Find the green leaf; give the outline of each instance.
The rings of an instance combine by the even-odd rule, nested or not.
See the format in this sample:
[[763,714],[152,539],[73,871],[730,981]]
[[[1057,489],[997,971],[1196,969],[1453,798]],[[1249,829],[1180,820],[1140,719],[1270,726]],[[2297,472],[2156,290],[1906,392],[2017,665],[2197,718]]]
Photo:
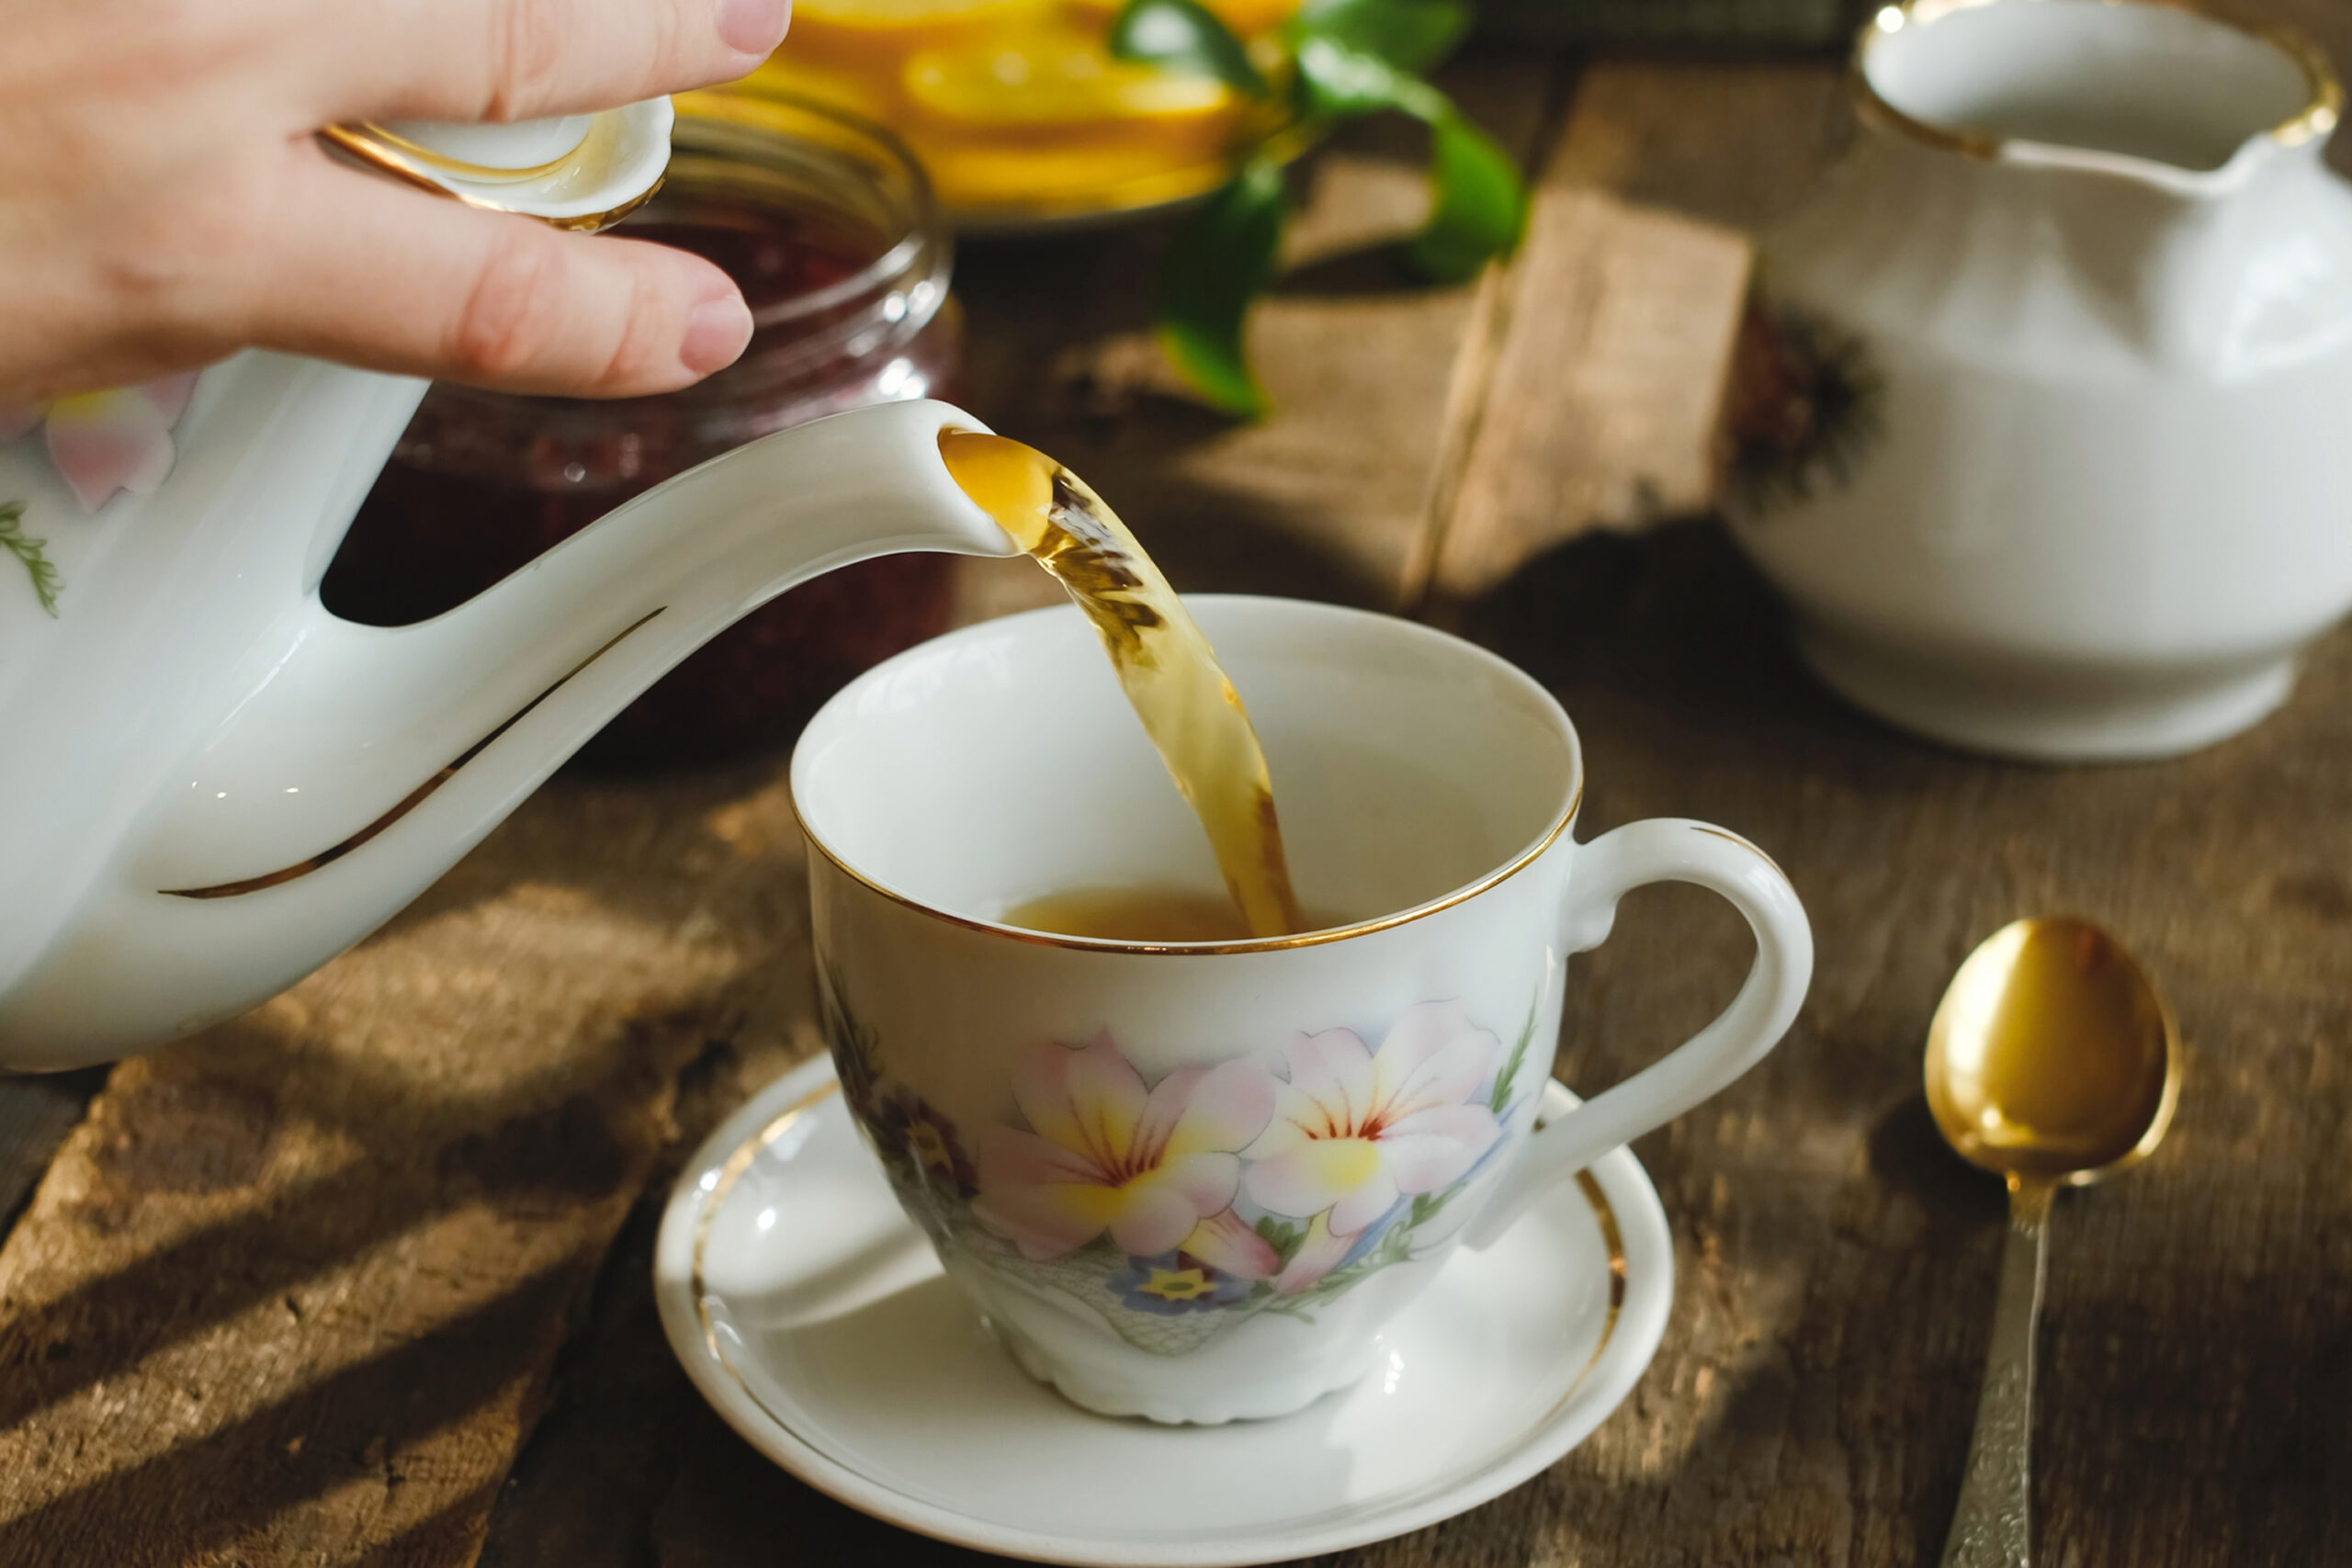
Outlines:
[[1296,57],[1301,92],[1311,113],[1346,118],[1391,108],[1412,115],[1430,125],[1432,206],[1428,225],[1406,245],[1406,258],[1418,271],[1439,281],[1456,282],[1474,276],[1486,263],[1514,249],[1525,227],[1527,198],[1515,164],[1492,139],[1465,118],[1444,94],[1372,54],[1320,37],[1302,42]]
[[1423,275],[1441,281],[1460,281],[1475,276],[1488,261],[1514,251],[1524,231],[1528,204],[1524,188],[1512,160],[1490,137],[1449,107],[1448,114],[1432,121],[1433,144],[1431,168],[1434,200],[1430,222],[1408,247],[1407,257]]
[[1490,1101],[1490,1110],[1499,1117],[1510,1101],[1512,1089],[1532,1038],[1532,1031],[1541,994],[1531,1004],[1529,1013],[1516,1043],[1497,1079]]
[[21,526],[26,502],[17,501],[0,503],[0,547],[14,555],[26,567],[35,596],[52,619],[58,617],[57,598],[63,586],[61,575],[45,555],[46,539],[28,536]]
[[1109,37],[1110,51],[1115,58],[1157,65],[1188,74],[1211,77],[1249,96],[1265,98],[1271,89],[1249,57],[1245,47],[1219,17],[1194,0],[1127,0],[1114,20]]
[[1178,372],[1221,411],[1240,418],[1256,419],[1267,412],[1268,401],[1248,364],[1243,341],[1248,307],[1272,277],[1286,215],[1286,190],[1280,167],[1261,156],[1247,163],[1234,181],[1212,197],[1178,231],[1164,265],[1158,314],[1159,337]]
[[[1396,109],[1431,127],[1431,213],[1427,226],[1404,247],[1405,259],[1425,276],[1460,282],[1515,247],[1524,229],[1528,200],[1510,158],[1437,89],[1410,73],[1440,58],[1458,39],[1468,19],[1465,0],[1307,0],[1288,30],[1295,55],[1296,107],[1308,119],[1336,120]],[[1180,374],[1212,404],[1237,418],[1262,418],[1268,401],[1247,360],[1243,334],[1249,305],[1272,279],[1287,209],[1280,168],[1261,155],[1254,158],[1178,232],[1166,263],[1158,310],[1159,340]],[[1114,53],[1221,79],[1246,92],[1267,91],[1237,38],[1194,0],[1126,0],[1113,28]]]
[[1472,9],[1465,0],[1306,0],[1289,26],[1295,50],[1311,39],[1323,39],[1355,52],[1365,53],[1408,72],[1423,71],[1446,56],[1459,41],[1472,21]]
[[1307,113],[1331,118],[1355,118],[1394,108],[1428,119],[1453,113],[1443,95],[1374,53],[1321,36],[1302,38],[1295,51],[1299,88]]
[[1287,1265],[1295,1255],[1305,1237],[1306,1230],[1271,1215],[1261,1218],[1255,1228],[1258,1235],[1269,1244],[1283,1265]]

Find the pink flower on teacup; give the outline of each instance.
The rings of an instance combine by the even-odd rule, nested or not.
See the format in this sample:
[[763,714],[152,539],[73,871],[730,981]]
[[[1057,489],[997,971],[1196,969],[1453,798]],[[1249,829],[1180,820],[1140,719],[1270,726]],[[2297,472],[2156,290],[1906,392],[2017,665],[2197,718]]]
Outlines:
[[975,1218],[1034,1261],[1058,1258],[1105,1235],[1128,1256],[1150,1258],[1181,1250],[1239,1280],[1264,1280],[1282,1266],[1274,1249],[1229,1210],[1242,1179],[1239,1152],[1265,1131],[1273,1113],[1276,1084],[1265,1068],[1250,1060],[1178,1069],[1149,1087],[1105,1032],[1083,1046],[1045,1044],[1034,1049],[1016,1070],[1012,1092],[1030,1130],[1001,1125],[985,1129],[980,1141]]
[[130,388],[70,395],[39,406],[0,406],[0,442],[14,440],[41,426],[51,462],[86,511],[94,512],[119,491],[150,494],[170,472],[176,456],[171,433],[187,409],[197,378],[190,372]]
[[1338,1265],[1365,1231],[1406,1198],[1439,1191],[1462,1178],[1497,1143],[1502,1130],[1491,1108],[1472,1100],[1499,1058],[1499,1042],[1454,1003],[1425,1003],[1407,1010],[1388,1032],[1375,1055],[1352,1031],[1338,1029],[1299,1036],[1287,1050],[1288,1081],[1276,1083],[1274,1114],[1263,1133],[1245,1151],[1248,1197],[1272,1213],[1310,1221],[1307,1235],[1274,1283],[1284,1293],[1304,1290]]

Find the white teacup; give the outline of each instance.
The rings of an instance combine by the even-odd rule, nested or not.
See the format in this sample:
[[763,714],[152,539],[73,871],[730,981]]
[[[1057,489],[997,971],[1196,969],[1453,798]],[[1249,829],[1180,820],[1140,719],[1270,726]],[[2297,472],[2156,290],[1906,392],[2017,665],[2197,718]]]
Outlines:
[[[1641,821],[1579,846],[1569,835],[1584,785],[1577,738],[1562,708],[1529,677],[1474,646],[1408,621],[1296,601],[1204,597],[1191,604],[1249,705],[1268,755],[1301,900],[1354,923],[1273,941],[1157,944],[1044,934],[1002,924],[1004,911],[1045,894],[1110,885],[1215,890],[1217,876],[1202,832],[1134,719],[1086,622],[1065,607],[990,622],[937,639],[875,669],[835,697],[808,728],[793,763],[792,790],[810,842],[814,936],[828,1029],[843,1089],[903,1203],[1022,1366],[1084,1407],[1179,1423],[1283,1415],[1368,1371],[1385,1324],[1431,1279],[1457,1240],[1498,1235],[1536,1193],[1723,1089],[1780,1040],[1811,975],[1812,936],[1792,889],[1767,856],[1730,832],[1681,819]],[[1626,890],[1661,880],[1693,882],[1726,897],[1755,929],[1758,955],[1732,1006],[1678,1050],[1537,1133],[1532,1128],[1560,1020],[1566,955],[1601,942]]]

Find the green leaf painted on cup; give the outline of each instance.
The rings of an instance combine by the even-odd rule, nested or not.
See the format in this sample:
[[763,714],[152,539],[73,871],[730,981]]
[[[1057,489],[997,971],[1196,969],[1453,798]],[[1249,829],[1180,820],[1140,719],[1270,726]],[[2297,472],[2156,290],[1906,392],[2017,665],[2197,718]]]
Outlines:
[[13,501],[0,503],[0,548],[15,556],[27,570],[34,594],[51,619],[58,616],[57,601],[64,583],[57,569],[46,557],[46,539],[28,536],[23,530],[24,502]]
[[1523,1065],[1532,1036],[1539,997],[1531,1005],[1527,1018],[1504,1066],[1498,1075],[1488,1108],[1499,1118],[1511,1101],[1518,1076]]
[[1261,1217],[1254,1228],[1274,1251],[1283,1264],[1287,1265],[1295,1256],[1306,1234],[1305,1226],[1295,1224],[1272,1214]]

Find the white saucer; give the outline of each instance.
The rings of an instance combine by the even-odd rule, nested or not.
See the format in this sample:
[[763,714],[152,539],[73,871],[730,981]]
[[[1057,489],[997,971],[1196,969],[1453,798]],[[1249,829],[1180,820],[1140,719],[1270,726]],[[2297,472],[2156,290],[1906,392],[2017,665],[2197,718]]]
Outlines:
[[[1620,1149],[1535,1208],[1486,1252],[1459,1251],[1390,1329],[1387,1371],[1283,1419],[1176,1428],[1090,1415],[1025,1377],[944,1278],[923,1234],[905,1218],[850,1119],[828,1059],[818,1059],[778,1079],[716,1132],[680,1177],[665,1214],[654,1266],[661,1314],[673,1347],[701,1392],[737,1432],[796,1476],[851,1506],[911,1530],[989,1551],[1067,1564],[1201,1568],[1284,1560],[1356,1546],[1419,1529],[1487,1501],[1551,1465],[1596,1427],[1629,1392],[1658,1346],[1671,1299],[1671,1243],[1657,1192],[1631,1152]],[[1557,1115],[1576,1100],[1554,1083],[1545,1113]]]

